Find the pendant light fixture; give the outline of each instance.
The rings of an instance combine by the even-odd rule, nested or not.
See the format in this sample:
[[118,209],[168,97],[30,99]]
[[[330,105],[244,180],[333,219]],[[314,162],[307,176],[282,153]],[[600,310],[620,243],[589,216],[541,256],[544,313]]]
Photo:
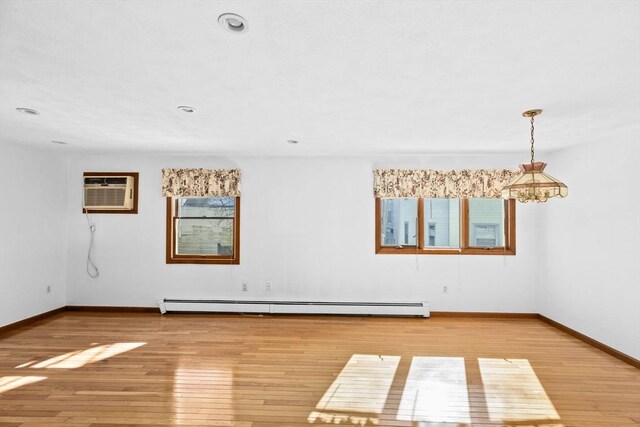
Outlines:
[[546,162],[534,162],[534,118],[543,112],[539,109],[535,109],[526,111],[522,113],[523,117],[529,117],[531,125],[531,162],[527,164],[520,164],[521,173],[511,182],[502,189],[501,193],[502,199],[514,199],[524,203],[531,201],[540,202],[545,202],[550,198],[559,196],[565,198],[568,194],[568,189],[565,184],[545,173]]

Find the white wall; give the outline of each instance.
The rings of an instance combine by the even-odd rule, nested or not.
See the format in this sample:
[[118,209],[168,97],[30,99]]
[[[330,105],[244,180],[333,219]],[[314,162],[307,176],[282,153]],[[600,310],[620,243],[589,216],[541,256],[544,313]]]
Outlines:
[[[514,167],[521,159],[511,156],[437,156],[418,158],[258,158],[154,157],[138,155],[129,157],[75,156],[70,159],[68,212],[69,234],[68,305],[154,306],[161,297],[188,298],[245,298],[309,300],[404,301],[430,300],[433,310],[535,312],[535,290],[533,206],[518,207],[518,256],[422,256],[374,255],[374,200],[372,194],[372,168],[377,167],[418,167],[449,168]],[[165,200],[160,194],[162,167],[200,167],[217,168],[238,167],[242,169],[241,234],[241,262],[238,266],[165,264]],[[97,227],[95,258],[102,274],[93,280],[84,272],[89,233],[85,219],[81,213],[82,175],[84,171],[140,171],[139,215],[93,215]],[[264,292],[265,280],[273,281],[273,292]],[[248,281],[249,292],[241,292],[241,281]],[[449,294],[441,293],[444,285],[449,287]]]
[[[511,167],[523,160],[516,156],[446,156],[366,158],[250,158],[72,155],[68,162],[61,154],[5,144],[0,145],[0,170],[2,194],[0,198],[0,326],[65,305],[154,306],[161,297],[318,300],[431,301],[433,311],[461,311],[538,312],[632,356],[640,358],[640,212],[638,195],[640,149],[637,143],[609,143],[562,150],[545,156],[551,172],[570,186],[570,197],[541,205],[517,204],[517,253],[516,257],[489,256],[398,256],[374,254],[374,208],[371,169],[378,167],[452,168]],[[165,265],[165,202],[160,193],[160,169],[164,167],[240,167],[244,173],[241,212],[241,265]],[[82,175],[84,171],[119,171],[140,171],[140,202],[138,215],[92,215],[97,226],[95,256],[102,275],[93,280],[84,271],[89,234],[85,217],[81,213]],[[273,281],[273,292],[264,292],[264,281]],[[249,292],[240,292],[243,280],[249,283]],[[53,286],[51,295],[44,292],[47,285]],[[449,293],[442,294],[442,286],[449,287]]]
[[[65,157],[54,152],[21,147],[2,142],[0,148],[0,326],[8,324],[66,305],[67,242],[66,238],[67,188],[66,177],[67,167]],[[51,294],[46,293],[46,286],[51,286]]]
[[569,196],[562,200],[552,200],[540,208],[539,223],[540,277],[538,287],[538,307],[540,313],[640,360],[640,207],[639,200],[640,171],[640,146],[638,141],[624,142],[608,141],[597,145],[586,145],[557,152],[544,158],[549,164],[549,173],[567,184],[569,188]]

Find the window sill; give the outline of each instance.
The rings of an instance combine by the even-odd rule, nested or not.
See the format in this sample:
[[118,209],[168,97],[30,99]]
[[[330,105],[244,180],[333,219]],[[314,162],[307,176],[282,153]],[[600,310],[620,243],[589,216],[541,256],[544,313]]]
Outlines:
[[376,250],[376,254],[389,255],[491,255],[512,256],[516,255],[515,249],[496,248],[490,249],[474,248],[452,249],[446,249],[442,248],[436,249],[419,249],[408,247],[403,248],[387,247],[381,247]]
[[185,258],[166,258],[166,264],[208,264],[231,265],[239,265],[240,263],[239,258],[206,258],[204,257],[200,258],[196,258],[189,257]]

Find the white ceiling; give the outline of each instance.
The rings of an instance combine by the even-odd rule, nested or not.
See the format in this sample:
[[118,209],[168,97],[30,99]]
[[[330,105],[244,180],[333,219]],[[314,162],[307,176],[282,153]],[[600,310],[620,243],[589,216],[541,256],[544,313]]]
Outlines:
[[[537,122],[537,149],[550,150],[588,142],[637,137],[640,127],[640,1],[270,1],[9,1],[0,2],[0,140],[51,147],[51,140],[67,141],[59,150],[268,155],[350,155],[481,152],[528,152],[528,122],[519,113],[532,107],[546,110]],[[217,23],[217,17],[227,11],[245,16],[251,29],[245,34],[226,33]],[[42,113],[34,117],[17,112],[16,107],[30,107]],[[175,109],[180,105],[194,106],[197,113],[187,114]],[[286,144],[287,139],[301,140],[297,146]]]

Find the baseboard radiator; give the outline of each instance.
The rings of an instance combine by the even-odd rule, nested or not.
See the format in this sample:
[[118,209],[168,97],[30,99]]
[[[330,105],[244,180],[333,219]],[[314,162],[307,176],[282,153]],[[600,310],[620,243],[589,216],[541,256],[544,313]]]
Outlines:
[[430,310],[428,302],[402,302],[386,303],[364,302],[327,302],[279,301],[255,301],[233,300],[194,300],[165,298],[159,302],[160,313],[173,312],[220,312],[243,313],[296,314],[339,314],[362,315],[403,316],[413,316],[430,317]]

